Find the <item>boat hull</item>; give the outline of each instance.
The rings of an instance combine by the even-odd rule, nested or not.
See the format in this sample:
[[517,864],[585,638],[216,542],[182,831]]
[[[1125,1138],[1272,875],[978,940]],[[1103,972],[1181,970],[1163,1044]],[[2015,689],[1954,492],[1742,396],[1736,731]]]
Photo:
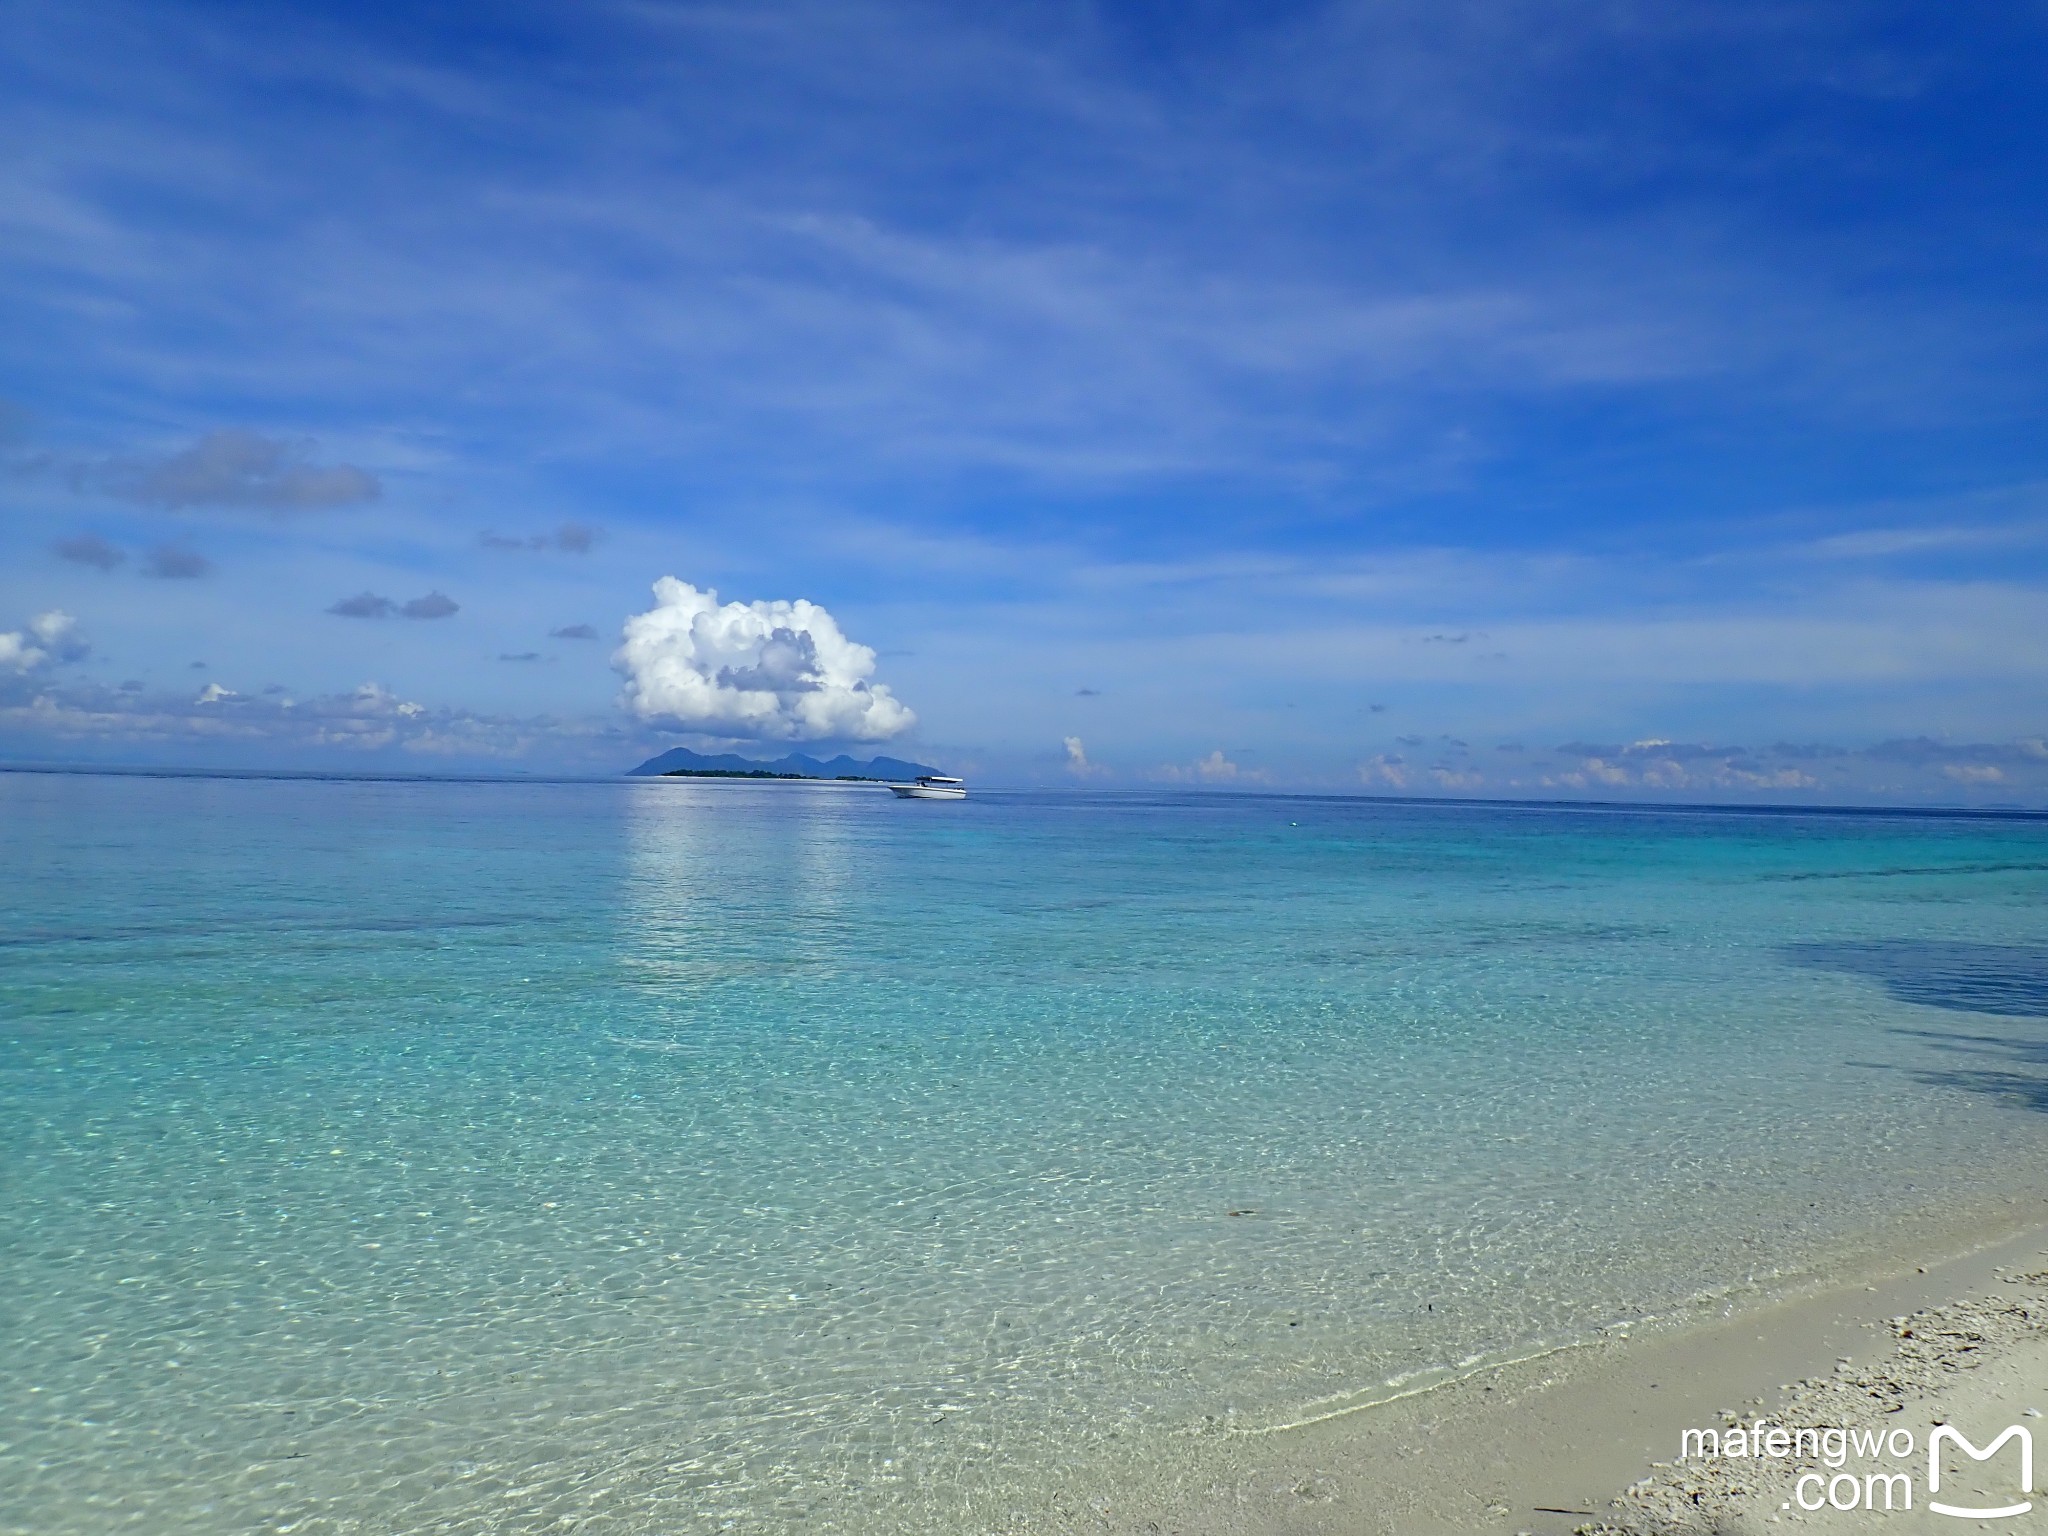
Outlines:
[[942,800],[961,800],[967,797],[966,788],[956,786],[933,786],[912,784],[890,786],[893,793],[900,798]]

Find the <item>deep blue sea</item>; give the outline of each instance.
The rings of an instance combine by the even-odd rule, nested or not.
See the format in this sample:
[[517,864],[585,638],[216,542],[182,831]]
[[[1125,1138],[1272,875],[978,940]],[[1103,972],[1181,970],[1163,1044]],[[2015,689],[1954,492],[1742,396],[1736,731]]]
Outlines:
[[24,1534],[995,1531],[1048,1501],[1084,1502],[1195,1445],[1318,1417],[1470,1365],[1768,1288],[1921,1225],[2037,1208],[2048,1165],[2048,819],[1428,805],[1301,798],[990,793],[934,805],[843,787],[708,782],[466,783],[0,774],[0,1531]]

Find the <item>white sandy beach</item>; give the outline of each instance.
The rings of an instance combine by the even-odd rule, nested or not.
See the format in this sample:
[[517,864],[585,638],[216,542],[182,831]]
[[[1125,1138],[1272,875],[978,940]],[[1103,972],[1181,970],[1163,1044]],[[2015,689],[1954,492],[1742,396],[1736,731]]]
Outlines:
[[[1932,1427],[1953,1422],[1980,1447],[2014,1423],[2048,1434],[2037,1414],[2048,1410],[2048,1225],[2036,1220],[1995,1232],[1937,1234],[1914,1260],[1877,1265],[1712,1319],[1620,1330],[1601,1342],[1478,1374],[1431,1392],[1259,1440],[1239,1458],[1215,1460],[1212,1478],[1164,1499],[1064,1511],[1073,1529],[1201,1536],[1446,1536],[1450,1533],[1617,1536],[1697,1536],[1800,1529],[1918,1532],[1979,1526],[1927,1512],[1925,1447]],[[1913,1432],[1914,1455],[1833,1468],[1816,1459],[1679,1460],[1684,1431],[1736,1424]],[[1826,1486],[1796,1479],[1872,1470],[1911,1473],[1913,1510],[1806,1513],[1795,1500],[1826,1500]],[[2011,1445],[1985,1465],[1949,1455],[1941,1498],[1976,1507],[2012,1502],[2017,1457]],[[2048,1524],[2048,1499],[2023,1518],[1981,1522],[2019,1532]],[[2048,1454],[2034,1468],[2034,1489],[2048,1482]]]
[[[1791,1526],[1827,1530],[1882,1528],[1911,1533],[1996,1526],[2022,1531],[2048,1522],[2041,1499],[2048,1472],[2038,1458],[2048,1400],[2048,1249],[2036,1234],[1991,1275],[1994,1284],[1946,1304],[1898,1314],[1869,1330],[1876,1338],[1869,1353],[1841,1356],[1832,1371],[1804,1378],[1768,1406],[1773,1426],[1838,1426],[1843,1432],[1816,1457],[1708,1457],[1696,1440],[1690,1456],[1661,1464],[1590,1530],[1601,1536],[1729,1536]],[[2017,1425],[2029,1441],[2026,1462],[2014,1445],[1980,1463],[1976,1458]],[[2022,1503],[2036,1506],[2018,1514],[1956,1524],[1957,1510],[2009,1510]],[[1930,1441],[1939,1426],[1950,1426],[1970,1441],[1970,1449]],[[1931,1467],[1939,1466],[1940,1487],[1929,1485]]]

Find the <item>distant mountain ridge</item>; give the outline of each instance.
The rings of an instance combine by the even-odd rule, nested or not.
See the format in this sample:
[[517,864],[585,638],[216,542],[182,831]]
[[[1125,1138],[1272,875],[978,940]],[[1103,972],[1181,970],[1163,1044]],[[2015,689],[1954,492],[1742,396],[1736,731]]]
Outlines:
[[906,780],[939,771],[926,765],[880,756],[863,763],[842,754],[826,761],[796,753],[773,761],[752,760],[733,754],[705,755],[678,746],[629,769],[629,776],[657,776],[674,773],[711,776],[774,776],[824,779],[855,778],[877,780]]

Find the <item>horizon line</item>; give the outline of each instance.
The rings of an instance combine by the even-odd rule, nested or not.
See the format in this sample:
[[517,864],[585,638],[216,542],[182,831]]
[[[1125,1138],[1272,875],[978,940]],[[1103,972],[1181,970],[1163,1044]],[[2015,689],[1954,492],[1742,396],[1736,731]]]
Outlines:
[[[1039,793],[1104,797],[1138,796],[1240,800],[1310,800],[1425,807],[1456,806],[1500,809],[1620,812],[1691,812],[1775,815],[1854,815],[1953,818],[2048,820],[2048,805],[1963,806],[1913,803],[1820,802],[1816,803],[1616,800],[1565,798],[1392,795],[1332,790],[1265,788],[1230,789],[1167,784],[1122,786],[996,783],[980,793]],[[125,777],[446,784],[583,784],[654,783],[666,776],[636,774],[629,770],[586,774],[523,771],[450,773],[268,767],[241,768],[144,764],[64,764],[0,762],[0,773],[68,777]],[[837,780],[691,778],[692,783],[785,784],[840,784]]]

